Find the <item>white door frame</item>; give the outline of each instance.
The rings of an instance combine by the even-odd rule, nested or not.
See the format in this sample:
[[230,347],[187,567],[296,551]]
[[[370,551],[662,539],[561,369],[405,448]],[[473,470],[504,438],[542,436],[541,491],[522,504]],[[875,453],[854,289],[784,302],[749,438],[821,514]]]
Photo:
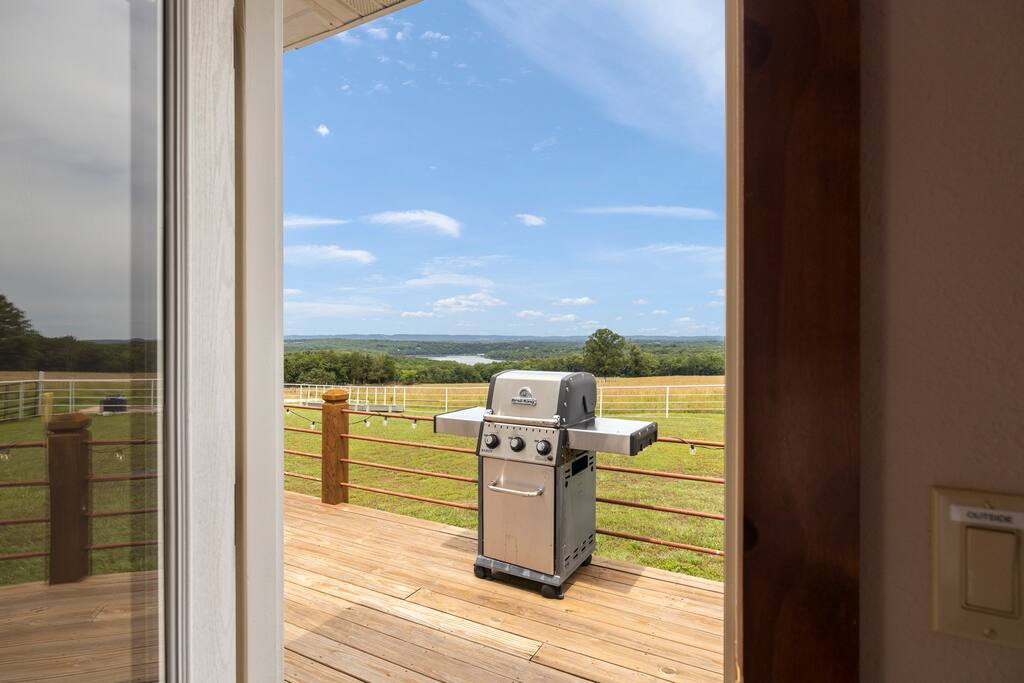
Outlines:
[[[227,416],[223,425],[237,425],[238,598],[238,680],[283,680],[283,471],[282,364],[283,277],[281,75],[283,0],[240,1],[238,19],[238,110],[237,261],[236,415]],[[740,0],[726,0],[726,152],[727,156],[726,229],[727,370],[726,537],[725,681],[741,680],[742,630],[741,613],[742,561],[742,242],[741,30],[742,16]]]
[[165,558],[164,681],[234,681],[236,673],[235,487],[235,210],[233,29],[231,0],[164,0],[164,130],[166,357],[167,467],[165,473]]
[[283,681],[283,447],[283,236],[282,213],[282,76],[283,0],[239,1],[236,18],[238,60],[236,86],[237,166],[237,262],[237,391],[236,395],[238,554],[238,680]]

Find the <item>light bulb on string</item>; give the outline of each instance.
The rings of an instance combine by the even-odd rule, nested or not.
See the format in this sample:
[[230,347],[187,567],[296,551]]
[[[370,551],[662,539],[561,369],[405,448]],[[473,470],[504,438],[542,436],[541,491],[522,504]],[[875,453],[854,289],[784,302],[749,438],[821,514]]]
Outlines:
[[417,423],[416,419],[415,421],[414,419],[411,424],[411,428],[414,429],[416,429]]
[[0,451],[0,461],[2,461],[6,462],[10,460],[10,451],[6,449],[2,451]]
[[388,423],[388,418],[385,416],[382,421],[383,425],[383,427],[387,427]]
[[115,454],[116,459],[120,462],[124,462],[124,455],[122,450],[118,450]]
[[691,457],[696,455],[696,447],[694,444],[690,444],[690,453]]

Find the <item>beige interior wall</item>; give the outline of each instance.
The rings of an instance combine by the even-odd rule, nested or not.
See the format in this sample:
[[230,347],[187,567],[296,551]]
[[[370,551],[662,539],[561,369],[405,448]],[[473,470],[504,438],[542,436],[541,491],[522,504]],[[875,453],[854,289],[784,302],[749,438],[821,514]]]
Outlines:
[[863,415],[862,440],[862,681],[1024,681],[1024,651],[929,631],[929,488],[942,485],[1024,494],[1024,3],[1014,0],[908,2],[904,0],[863,1],[862,137]]

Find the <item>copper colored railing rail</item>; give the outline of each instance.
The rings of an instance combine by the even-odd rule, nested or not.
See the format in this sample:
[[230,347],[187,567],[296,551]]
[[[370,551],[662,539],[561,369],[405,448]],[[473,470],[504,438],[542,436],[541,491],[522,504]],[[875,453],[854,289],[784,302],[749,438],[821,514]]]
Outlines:
[[54,583],[75,582],[89,573],[88,552],[151,546],[158,543],[157,539],[130,540],[96,544],[89,541],[91,520],[156,513],[158,509],[154,507],[95,511],[88,509],[89,486],[96,483],[145,481],[157,478],[159,473],[148,471],[102,474],[92,474],[90,463],[93,448],[111,446],[139,446],[157,444],[156,440],[139,438],[123,439],[92,439],[89,431],[90,418],[80,413],[60,414],[47,424],[47,440],[0,443],[0,451],[29,448],[45,448],[49,478],[41,479],[0,481],[0,488],[31,487],[48,487],[50,514],[46,516],[0,519],[0,526],[49,524],[50,549],[0,554],[0,562],[38,558],[49,558],[49,582]]
[[[325,393],[322,406],[305,406],[285,405],[287,412],[301,417],[300,410],[318,410],[323,430],[285,426],[285,431],[321,435],[321,454],[285,448],[285,454],[321,460],[321,477],[295,472],[284,472],[285,476],[321,483],[321,500],[328,503],[348,502],[348,490],[356,490],[467,510],[477,510],[476,504],[440,499],[352,483],[349,479],[349,466],[356,466],[373,468],[420,476],[446,479],[474,484],[478,481],[472,477],[353,459],[349,457],[349,442],[358,441],[475,455],[475,449],[438,444],[432,444],[354,434],[349,429],[349,415],[355,415],[414,421],[434,421],[430,416],[349,409],[347,393],[342,390],[333,390]],[[603,497],[597,497],[599,503],[627,507],[724,522],[724,515],[719,513]],[[723,485],[726,480],[717,477],[598,464],[597,468],[604,471]],[[598,528],[600,534],[718,556],[725,555],[722,550],[658,538]],[[675,437],[659,437],[657,442],[707,448],[724,448],[723,442]]]

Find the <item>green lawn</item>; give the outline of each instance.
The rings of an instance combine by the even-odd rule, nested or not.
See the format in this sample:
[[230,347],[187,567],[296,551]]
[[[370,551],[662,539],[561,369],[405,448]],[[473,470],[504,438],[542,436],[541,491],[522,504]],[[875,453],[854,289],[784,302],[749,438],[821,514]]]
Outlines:
[[[722,485],[602,471],[598,473],[598,496],[722,513],[724,509],[724,489]],[[598,503],[597,527],[719,549],[724,548],[724,523],[718,521]],[[723,578],[723,560],[711,555],[601,535],[598,540],[598,555],[719,580]],[[635,457],[599,454],[598,463],[721,477],[725,474],[722,449],[698,448],[692,456],[689,447],[671,444],[657,444]],[[476,477],[476,457],[471,455],[357,441],[351,441],[350,458]],[[476,503],[476,487],[472,484],[352,465],[349,472],[353,483],[447,500]],[[352,503],[469,528],[476,527],[476,513],[400,498],[352,490],[349,497]],[[473,439],[433,434],[430,420],[418,423],[415,429],[407,420],[391,419],[385,427],[381,419],[352,415],[352,433],[400,440],[474,447]],[[678,415],[657,418],[660,435],[723,441],[724,416],[711,414]],[[320,453],[320,436],[290,432],[285,433],[286,448]],[[319,476],[320,461],[299,456],[285,455],[285,470]],[[319,430],[320,411],[292,408],[285,425],[308,428],[314,419]],[[319,483],[286,476],[286,489],[319,496]]]
[[[91,484],[90,510],[94,512],[156,507],[157,483],[153,479],[130,482],[95,482]],[[121,474],[133,471],[151,471],[157,468],[157,451],[155,446],[94,446],[92,450],[92,470],[94,474]],[[91,544],[104,544],[156,538],[158,521],[156,514],[138,515],[91,519]],[[90,553],[91,573],[96,574],[157,568],[157,546],[137,547],[94,551]],[[91,431],[94,439],[119,439],[138,438],[154,432],[156,416],[146,414],[93,416]],[[44,487],[22,488],[0,488],[0,518],[48,517],[48,489]],[[46,451],[41,447],[0,452],[0,480],[47,479]],[[0,525],[0,555],[49,549],[49,528],[47,524]],[[47,558],[0,561],[0,585],[42,580],[47,577]],[[29,441],[41,440],[45,437],[41,419],[33,418],[20,421],[0,423],[0,442]]]

